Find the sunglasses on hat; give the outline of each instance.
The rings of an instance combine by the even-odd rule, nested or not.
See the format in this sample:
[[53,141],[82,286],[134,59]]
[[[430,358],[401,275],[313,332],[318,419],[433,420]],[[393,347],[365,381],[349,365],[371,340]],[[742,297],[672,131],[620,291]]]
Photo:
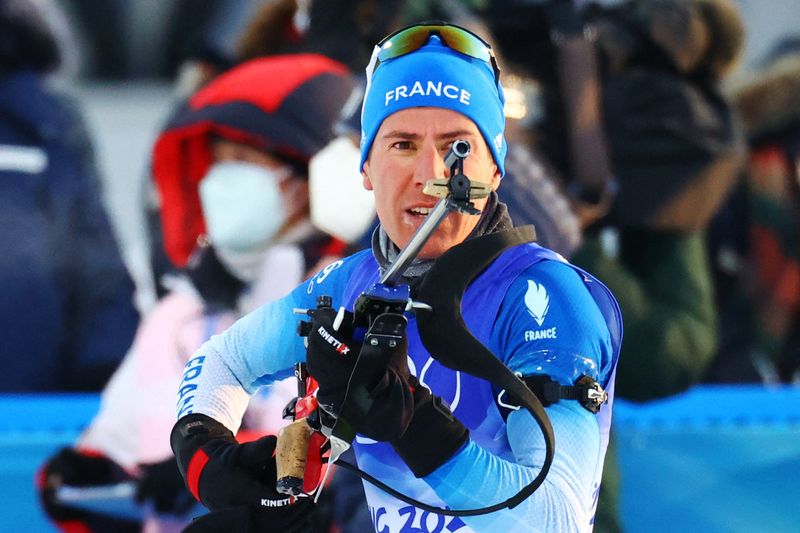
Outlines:
[[371,79],[373,73],[380,63],[406,55],[415,51],[426,45],[432,36],[437,36],[446,47],[465,55],[483,61],[490,65],[494,73],[496,84],[499,80],[500,71],[490,45],[477,35],[461,27],[441,22],[425,22],[403,28],[391,34],[379,42],[375,48],[367,72],[368,79]]

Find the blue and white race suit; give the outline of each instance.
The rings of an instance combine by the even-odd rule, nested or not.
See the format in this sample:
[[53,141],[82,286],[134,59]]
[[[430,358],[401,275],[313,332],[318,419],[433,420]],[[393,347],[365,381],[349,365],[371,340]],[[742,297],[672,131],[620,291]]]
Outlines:
[[[542,486],[532,496],[513,509],[472,517],[454,518],[423,511],[398,500],[365,482],[365,491],[377,533],[504,531],[591,531],[611,418],[615,369],[622,336],[621,316],[615,299],[602,284],[551,251],[534,244],[524,244],[508,249],[468,286],[462,301],[462,315],[471,332],[513,371],[523,374],[547,374],[563,385],[572,385],[585,374],[599,382],[609,394],[609,402],[595,415],[573,400],[563,400],[546,408],[554,430],[556,447],[552,467]],[[415,318],[409,315],[409,369],[425,385],[442,398],[470,431],[469,442],[434,472],[423,478],[415,478],[389,445],[357,436],[354,448],[359,467],[410,497],[430,504],[455,509],[484,507],[510,498],[534,479],[544,461],[545,441],[532,416],[525,410],[512,411],[505,420],[497,403],[497,392],[490,383],[445,367],[432,359],[420,341]],[[313,308],[319,295],[331,295],[334,307],[351,308],[358,295],[379,280],[379,267],[370,251],[363,251],[330,265],[282,299],[269,303],[239,320],[232,328],[208,341],[187,364],[178,399],[178,417],[193,413],[207,414],[236,432],[249,396],[260,387],[291,375],[294,363],[305,361],[303,339],[297,336],[295,308]]]

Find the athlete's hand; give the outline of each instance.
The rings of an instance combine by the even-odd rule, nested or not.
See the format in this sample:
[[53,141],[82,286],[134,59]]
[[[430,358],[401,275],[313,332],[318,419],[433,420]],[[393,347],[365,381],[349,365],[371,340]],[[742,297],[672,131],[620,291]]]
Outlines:
[[452,413],[439,397],[432,394],[429,389],[419,383],[413,375],[408,380],[413,390],[414,416],[401,438],[392,440],[391,444],[412,472],[419,478],[427,476],[452,457],[467,442],[469,435],[468,430]]
[[141,503],[150,502],[157,513],[177,515],[184,515],[195,506],[196,502],[185,486],[183,479],[179,471],[174,456],[160,462],[138,465],[141,472],[135,497],[137,502]]
[[352,340],[352,314],[346,313],[339,328],[335,331],[333,327],[337,313],[332,308],[318,309],[313,319],[308,340],[307,365],[308,371],[319,383],[318,400],[324,410],[334,415],[339,415],[347,391],[350,421],[361,434],[378,441],[386,441],[398,438],[404,433],[413,413],[413,398],[408,379],[406,320],[402,315],[386,314],[377,317],[365,335],[363,344]]
[[[338,415],[352,372],[361,349],[361,344],[352,339],[353,329],[353,314],[346,311],[337,329],[333,329],[338,311],[329,307],[316,309],[311,322],[310,332],[307,338],[307,370],[319,385],[317,399],[322,409],[333,415]],[[378,379],[376,374],[372,379]]]
[[245,506],[259,509],[259,516],[266,516],[275,529],[269,531],[295,531],[295,527],[305,522],[310,511],[311,498],[292,498],[276,492],[276,469],[274,453],[277,438],[271,435],[243,444],[237,443],[231,431],[215,420],[203,414],[191,414],[180,419],[173,428],[171,436],[171,445],[177,459],[179,469],[191,493],[207,507],[213,511]]
[[240,533],[304,533],[315,531],[311,517],[307,512],[297,516],[298,520],[292,523],[282,522],[276,522],[272,513],[253,506],[241,506],[233,508],[208,513],[195,519],[184,529],[182,533],[217,533],[221,532]]
[[65,447],[49,459],[37,474],[37,484],[40,500],[47,515],[61,528],[66,530],[69,524],[77,530],[82,528],[87,531],[114,531],[118,533],[138,532],[141,528],[139,521],[120,518],[71,507],[69,502],[61,501],[58,496],[58,489],[65,486],[76,487],[100,487],[133,480],[132,476],[116,463],[103,455],[86,453],[73,448]]

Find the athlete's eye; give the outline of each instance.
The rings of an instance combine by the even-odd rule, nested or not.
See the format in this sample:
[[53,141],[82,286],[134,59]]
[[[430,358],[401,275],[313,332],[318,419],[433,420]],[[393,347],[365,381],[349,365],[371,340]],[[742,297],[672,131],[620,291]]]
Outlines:
[[413,148],[413,144],[409,141],[398,141],[392,144],[392,148],[394,148],[400,150],[409,150]]

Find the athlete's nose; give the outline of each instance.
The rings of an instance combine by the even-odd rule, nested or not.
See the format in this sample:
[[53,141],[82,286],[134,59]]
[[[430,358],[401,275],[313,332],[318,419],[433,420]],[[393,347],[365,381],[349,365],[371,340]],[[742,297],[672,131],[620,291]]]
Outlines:
[[424,142],[421,147],[418,154],[415,166],[414,175],[415,185],[422,188],[428,180],[449,177],[449,170],[445,167],[442,156],[434,142]]

